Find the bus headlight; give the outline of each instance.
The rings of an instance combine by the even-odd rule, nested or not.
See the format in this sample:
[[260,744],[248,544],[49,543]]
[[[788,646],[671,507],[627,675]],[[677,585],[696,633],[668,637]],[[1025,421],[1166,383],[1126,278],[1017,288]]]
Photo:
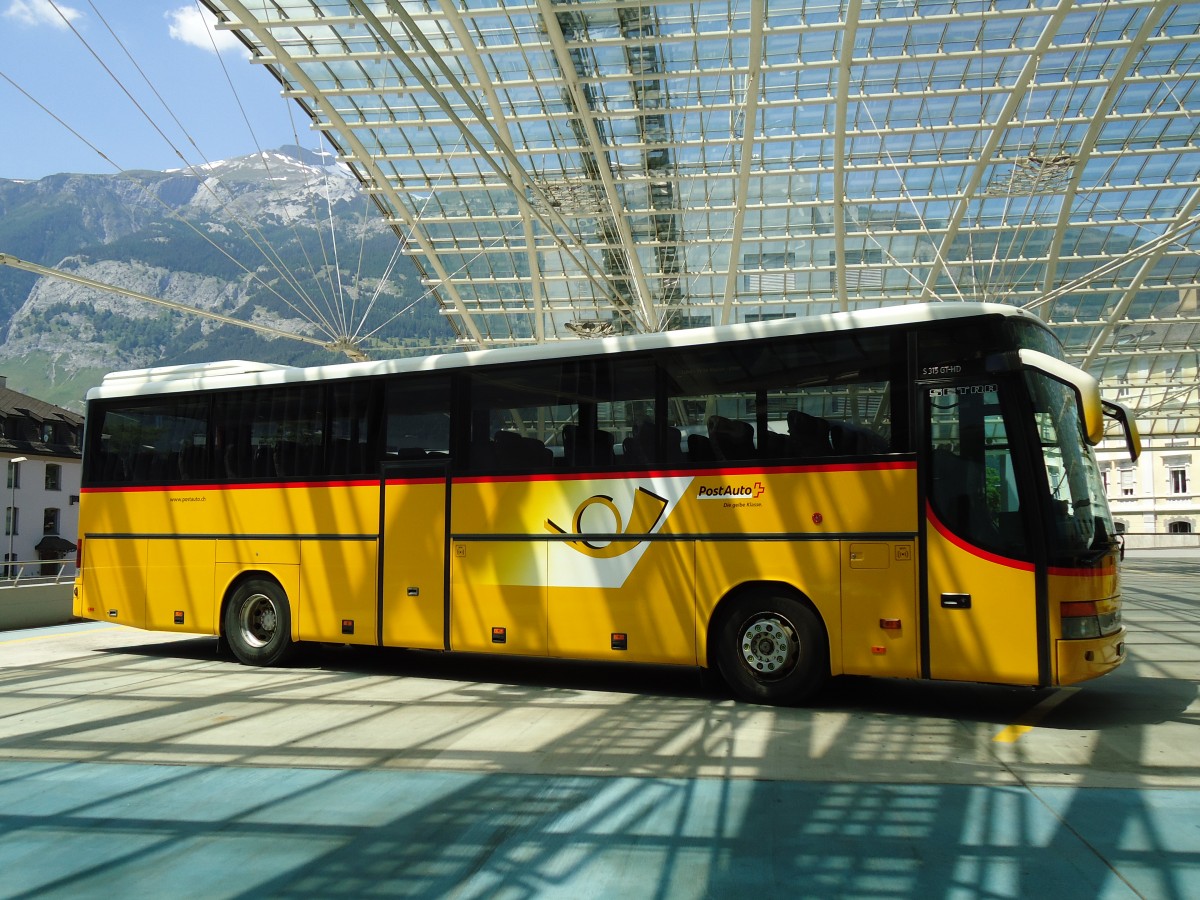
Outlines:
[[[1091,639],[1100,637],[1103,633],[1100,618],[1094,601],[1064,602],[1061,606],[1062,628],[1062,638],[1067,639]],[[1119,613],[1110,613],[1102,617],[1106,620],[1116,619],[1117,627],[1119,627]],[[1110,631],[1115,630],[1108,621]]]

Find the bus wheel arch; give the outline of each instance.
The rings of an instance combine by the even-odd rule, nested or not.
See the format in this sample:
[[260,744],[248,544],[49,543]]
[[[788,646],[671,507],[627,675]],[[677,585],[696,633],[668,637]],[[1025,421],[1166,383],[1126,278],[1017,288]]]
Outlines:
[[808,598],[791,586],[776,582],[745,583],[726,595],[717,606],[709,624],[707,654],[709,667],[715,669],[739,698],[755,703],[784,706],[800,704],[811,699],[830,678],[829,643],[828,633],[821,615]]
[[241,574],[229,585],[223,600],[220,620],[222,637],[235,657],[244,665],[271,666],[282,664],[290,657],[296,645],[291,636],[292,610],[286,591],[275,577],[267,572],[249,571]]

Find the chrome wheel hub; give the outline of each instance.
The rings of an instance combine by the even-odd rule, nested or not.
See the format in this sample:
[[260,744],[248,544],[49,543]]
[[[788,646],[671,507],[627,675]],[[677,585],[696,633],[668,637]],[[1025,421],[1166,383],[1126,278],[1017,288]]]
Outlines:
[[795,639],[795,629],[785,620],[773,614],[752,621],[742,634],[741,651],[743,659],[750,669],[756,673],[769,676],[784,674],[795,662],[798,652],[798,644]]
[[272,600],[264,595],[258,594],[248,599],[242,606],[240,614],[241,631],[246,642],[257,647],[265,646],[273,637],[278,627],[278,613]]

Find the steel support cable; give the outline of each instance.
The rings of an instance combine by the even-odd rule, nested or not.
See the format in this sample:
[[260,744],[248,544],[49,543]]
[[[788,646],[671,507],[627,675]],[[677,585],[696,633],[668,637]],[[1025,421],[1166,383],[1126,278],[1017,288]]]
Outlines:
[[590,267],[582,261],[555,227],[560,226],[593,265],[592,252],[577,236],[542,188],[525,169],[516,154],[506,146],[484,112],[473,99],[406,11],[390,0],[387,5],[404,27],[413,41],[421,46],[477,119],[477,125],[484,130],[521,179],[523,185],[518,185],[456,113],[441,90],[431,82],[362,0],[349,0],[350,5],[366,20],[369,26],[396,56],[448,117],[464,138],[522,203],[525,187],[538,197],[546,206],[546,214],[531,205],[531,213],[547,230],[548,235],[579,268],[582,274],[608,298],[619,315],[629,316],[617,296],[610,292],[610,287],[594,275]]
[[[1161,254],[1168,245],[1200,230],[1200,219],[1187,221],[1188,215],[1200,205],[1200,192],[1195,192],[1176,219],[1185,219],[1157,237],[1140,245],[1043,295],[1036,300],[1024,305],[1025,309],[1032,310],[1055,301],[1065,295],[1088,286],[1096,280],[1131,263],[1155,254]],[[1116,324],[1110,317],[1109,324]]]
[[[51,6],[67,27],[86,49],[114,83],[128,99],[134,107],[159,135],[181,161],[185,167],[195,175],[194,166],[187,159],[171,139],[165,133],[154,119],[148,113],[137,99],[106,63],[78,30],[74,26],[66,15],[65,16],[55,3],[54,0],[48,0]],[[313,324],[319,324],[312,320],[293,304],[264,282],[258,279],[261,284],[274,294],[291,309]],[[254,238],[249,233],[243,224],[238,221],[236,217],[231,216],[232,221],[239,225],[247,239],[260,251],[269,262],[271,259],[270,255],[266,253]],[[206,179],[201,179],[201,186],[209,192],[224,209],[224,205],[220,198],[208,187]],[[189,224],[180,216],[176,212],[172,210],[172,215],[189,226],[198,234],[203,234],[199,230]],[[289,276],[273,264],[273,265],[286,282]],[[135,67],[145,80],[145,76],[141,69],[134,63]],[[160,198],[156,198],[169,210],[171,208]],[[163,103],[162,99],[155,90],[155,96]],[[249,272],[247,268],[238,264],[244,271]],[[125,49],[123,45],[118,38],[118,45]],[[182,131],[186,134],[186,130],[180,126]],[[216,246],[209,238],[208,242]],[[107,29],[107,21],[104,22]],[[226,257],[232,258],[226,253]],[[151,88],[153,92],[152,84]]]
[[[759,96],[761,91],[761,68],[764,21],[766,17],[765,0],[750,0],[751,25],[747,58],[747,76],[741,113],[743,125],[737,172],[735,207],[730,240],[729,261],[723,291],[720,324],[730,323],[739,266],[739,262],[757,130]],[[760,286],[759,297],[763,293]]]
[[[907,200],[913,211],[924,234],[930,234],[927,224],[919,206],[908,188],[899,165],[885,143],[880,143],[883,153],[892,169],[898,176],[901,197]],[[863,231],[864,236],[878,247],[903,271],[916,283],[921,283],[921,279],[914,270],[903,264],[871,231],[868,224]],[[865,104],[861,107],[874,128],[879,127],[869,109],[869,105]],[[955,279],[950,276],[951,285],[960,300],[966,299]],[[932,294],[935,300],[942,301],[945,300],[933,290]],[[939,248],[934,247],[935,254]]]
[[[1111,7],[1111,0],[1105,0],[1093,16],[1082,42],[1083,46],[1075,52],[1063,72],[1062,79],[1068,86],[1060,119],[1067,119],[1072,102],[1082,89],[1086,99],[1088,89],[1079,88],[1078,81],[1084,70],[1087,55],[1095,46],[1103,15]],[[1051,196],[1061,196],[1059,222],[1063,222],[1062,215],[1065,210],[1068,216],[1073,197],[1073,187],[1077,187],[1082,168],[1078,163],[1085,151],[1077,147],[1072,168],[1072,176],[1061,195],[1056,191],[1040,192],[1040,188],[1049,181],[1049,186],[1053,188],[1056,175],[1051,166],[1039,163],[1034,180],[1023,191],[1032,196],[1039,195],[1044,209],[1049,207]],[[994,293],[998,297],[1014,289],[1041,261],[1035,254],[1021,271],[1009,274],[1006,285]],[[1009,205],[1014,196],[1011,188],[1016,185],[1020,164],[1016,163],[1010,175],[1009,189],[1006,193],[1002,225],[1007,221]],[[997,241],[996,251],[990,263],[983,299],[987,299],[987,287],[992,284],[997,265],[1002,262]],[[1051,139],[1043,142],[1047,153],[1052,153],[1064,126],[1061,120],[1052,126]],[[1011,260],[1020,235],[1020,231],[1014,228],[1003,261]],[[1045,266],[1048,271],[1054,268],[1054,238],[1047,253]],[[1040,209],[1025,214],[1025,221],[1034,222],[1040,217]],[[1035,232],[1026,231],[1021,246],[1022,251],[1026,248]],[[1151,12],[1143,23],[1143,29],[1147,29],[1155,17]],[[1031,105],[1033,92],[1027,91],[1027,108]],[[1034,154],[1036,146],[1032,141],[1028,153]],[[1130,62],[1128,53],[1121,63],[1126,66]],[[1046,280],[1044,289],[1049,289],[1050,280]],[[1060,144],[1065,154],[1066,140]],[[1083,112],[1084,104],[1079,104],[1079,112]],[[1076,69],[1076,77],[1072,78],[1072,69]],[[1123,69],[1119,65],[1117,79]]]
[[384,327],[389,324],[421,301],[432,295],[427,291],[403,309],[389,317],[376,327],[363,335],[362,330],[385,286],[390,278],[395,265],[398,261],[402,252],[402,245],[398,242],[383,273],[379,279],[354,332],[350,337],[353,341],[365,340],[373,336]]
[[[1110,77],[1106,88],[1094,111],[1093,117],[1077,150],[1077,160],[1085,161],[1099,139],[1108,113],[1115,105],[1129,74],[1152,32],[1171,5],[1170,0],[1158,0],[1146,16],[1136,34],[1130,41],[1122,58]],[[1067,185],[1065,194],[1046,259],[1046,268],[1042,290],[1049,292],[1054,281],[1062,246],[1068,229],[1083,175],[1084,165],[1077,164]],[[1046,304],[1038,313],[1045,320],[1049,320],[1052,308]]]
[[329,234],[333,257],[333,272],[339,273],[336,285],[336,294],[338,301],[338,310],[340,322],[340,334],[349,336],[349,329],[346,316],[344,290],[340,276],[340,262],[338,250],[336,228],[333,216],[332,202],[330,195],[328,173],[325,172],[325,195],[327,219],[329,226]]
[[1005,133],[1011,125],[1014,114],[1033,80],[1042,57],[1048,53],[1055,37],[1074,5],[1074,0],[1060,0],[1049,16],[1034,46],[1026,51],[1026,59],[980,152],[979,157],[947,224],[941,244],[925,280],[920,299],[924,300],[931,294],[938,278],[946,267],[946,255],[953,246],[967,211]]
[[[534,307],[534,333],[538,343],[545,341],[545,311],[547,297],[530,206],[523,197],[518,199],[527,264],[529,268]],[[479,51],[468,53],[479,89],[483,93],[492,112],[493,121],[508,153],[505,160],[511,171],[511,158],[514,142],[506,115]],[[456,3],[449,0],[440,0],[442,13],[447,18],[456,37],[465,50],[473,45],[461,11]]]
[[[1200,219],[1192,219],[1193,214],[1200,205],[1200,189],[1193,192],[1181,208],[1175,220],[1181,223],[1164,233],[1161,237],[1143,246],[1136,258],[1144,260],[1109,318],[1109,322],[1098,334],[1084,357],[1084,366],[1089,365],[1095,358],[1101,347],[1110,337],[1118,322],[1124,317],[1149,273],[1161,257],[1167,246],[1180,238],[1200,231]],[[1112,271],[1112,266],[1101,267]]]
[[119,172],[122,171],[122,167],[108,156],[99,148],[38,100],[1,70],[0,76],[15,89],[65,129],[87,146],[106,162]]
[[840,309],[845,312],[849,307],[846,271],[846,137],[849,99],[849,84],[854,53],[854,45],[861,8],[861,0],[847,0],[841,35],[841,51],[836,72],[837,76],[837,91],[835,103],[835,136],[833,144],[833,199],[835,268],[834,291]]
[[[428,289],[423,295],[375,326],[372,330],[361,336],[363,340],[373,337],[378,332],[422,301],[433,294]],[[485,252],[482,248],[478,253],[466,260],[457,272],[465,271],[474,261],[484,256]],[[398,247],[397,251],[393,253],[392,261],[389,265],[385,274],[385,279],[390,272],[396,259],[396,254],[402,248]],[[499,244],[505,240],[504,234],[495,238],[494,243]],[[351,336],[351,340],[359,340],[361,328]],[[378,287],[372,298],[371,305],[375,303],[379,293]],[[364,313],[364,324],[367,313]],[[540,339],[534,342],[541,343]]]
[[[236,0],[224,0],[224,5],[240,20],[233,26],[222,16],[222,22],[229,28],[247,30],[261,43],[313,100],[317,109],[328,118],[329,127],[341,129],[343,139],[365,174],[358,176],[365,186],[383,194],[390,205],[390,213],[401,218],[412,231],[412,238],[420,247],[434,272],[444,285],[449,301],[473,340],[481,346],[485,344],[484,338],[453,283],[435,247],[419,229],[398,195],[391,187],[383,170],[357,137],[339,112],[322,93],[296,60],[292,59],[270,32],[270,28],[252,17],[246,7]],[[314,111],[311,115],[314,123],[320,124]],[[286,80],[277,74],[281,83]]]
[[60,279],[86,287],[116,294],[160,306],[177,312],[209,319],[225,324],[246,328],[277,338],[288,338],[319,346],[325,349],[334,349],[335,344],[312,337],[234,318],[226,315],[147,295],[27,261],[5,253],[0,253],[0,264],[41,276]]
[[[268,156],[263,150],[224,60],[220,53],[211,30],[206,29],[210,44],[225,77],[227,84],[258,153],[258,157],[266,172],[269,183],[274,184],[274,178]],[[318,308],[315,301],[292,274],[270,242],[263,235],[263,242],[271,249],[274,260],[260,249],[266,258],[271,261],[273,267],[307,304],[314,314],[325,326],[331,334],[336,334],[337,330],[327,316]],[[300,251],[313,275],[313,280],[329,312],[333,314],[333,303],[326,293],[304,242],[301,238],[295,220],[290,216],[285,203],[283,213]],[[288,104],[289,120],[297,146],[301,143],[294,124],[290,118],[291,104]],[[195,6],[203,17],[204,13],[199,0],[194,0]],[[256,226],[255,230],[261,235],[261,231]]]
[[[574,61],[558,16],[551,0],[536,0],[555,61],[566,83],[566,94],[570,99],[573,128],[581,128],[586,137],[584,159],[590,158],[595,177],[599,177],[607,203],[609,220],[616,231],[617,243],[626,271],[616,273],[624,277],[630,277],[635,287],[634,299],[640,304],[643,324],[646,330],[659,330],[655,304],[633,237],[624,202],[618,191],[607,148],[597,126],[594,106],[581,82],[580,67]],[[610,235],[604,235],[607,245],[611,246]]]
[[[160,197],[151,193],[150,196],[162,205],[168,214],[176,218],[219,253],[272,293],[277,293],[257,275],[194,225],[181,217]],[[120,173],[123,168],[35,98],[5,74],[0,72],[1,77],[73,135],[78,138]],[[151,302],[169,305],[171,302],[131,292],[130,296],[147,299]],[[212,315],[196,307],[184,307],[187,311],[208,317]],[[244,321],[230,318],[230,323],[255,328],[261,327]],[[6,264],[11,266],[16,258],[8,255]],[[117,290],[106,285],[96,282],[105,290]],[[57,275],[56,270],[46,270],[50,273]],[[318,324],[306,319],[311,324]],[[331,330],[330,337],[334,336]]]

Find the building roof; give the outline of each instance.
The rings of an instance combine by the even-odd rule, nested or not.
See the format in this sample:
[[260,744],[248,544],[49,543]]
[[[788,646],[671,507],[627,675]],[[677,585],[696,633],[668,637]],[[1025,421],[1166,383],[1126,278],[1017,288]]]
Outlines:
[[1197,354],[1200,344],[1200,4],[1138,0],[1000,0],[978,3],[889,0],[769,0],[638,3],[592,0],[387,5],[356,0],[280,0],[251,7],[240,0],[204,0],[244,41],[338,149],[423,269],[427,285],[464,341],[480,346],[566,340],[611,330],[636,332],[926,301],[994,301],[1027,308],[1051,322],[1073,359],[1124,393],[1151,431],[1173,432],[1197,406]]
[[[6,387],[6,376],[0,376],[0,420],[18,419],[29,420],[36,426],[37,439],[12,434],[7,428],[0,432],[0,453],[79,457],[81,432],[84,418],[78,414]],[[70,441],[42,441],[43,431],[42,426],[47,423],[65,426],[69,429]],[[57,436],[63,436],[63,429],[56,429]]]

